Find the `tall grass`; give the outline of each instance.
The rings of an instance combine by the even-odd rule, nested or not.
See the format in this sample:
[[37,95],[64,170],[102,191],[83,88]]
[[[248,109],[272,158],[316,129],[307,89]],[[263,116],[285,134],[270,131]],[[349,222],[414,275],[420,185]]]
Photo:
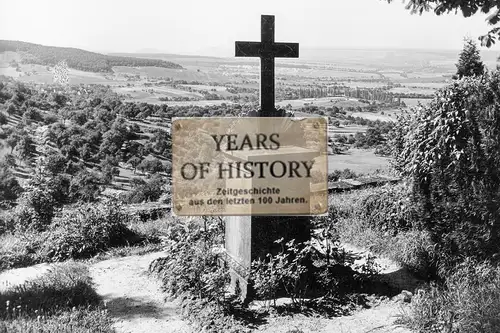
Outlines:
[[87,267],[83,264],[70,261],[54,265],[47,273],[31,281],[28,281],[21,285],[17,285],[4,291],[0,292],[0,304],[5,305],[0,307],[0,317],[5,319],[14,318],[20,314],[25,315],[43,314],[48,315],[53,314],[61,310],[66,310],[74,307],[96,305],[98,304],[99,298],[93,287],[90,275]]
[[49,317],[32,318],[30,317],[19,317],[14,320],[0,321],[0,333],[86,333],[111,333],[115,332],[112,327],[112,323],[105,310],[89,309],[77,309],[65,312]]
[[500,333],[500,267],[494,267],[487,263],[480,263],[467,259],[454,270],[448,277],[445,285],[440,287],[433,285],[426,290],[420,292],[413,298],[411,310],[406,318],[407,324],[418,332],[469,333]]
[[385,255],[414,272],[425,277],[429,274],[432,255],[433,244],[428,233],[413,226],[415,213],[410,205],[408,189],[405,183],[394,185],[390,184],[376,188],[370,188],[333,195],[330,199],[330,205],[336,209],[337,215],[336,223],[341,240],[370,250],[375,253]]
[[49,333],[70,332],[113,332],[111,321],[106,312],[99,307],[100,300],[93,287],[87,266],[71,261],[54,265],[49,272],[35,279],[0,292],[0,333],[9,332],[45,332]]
[[35,249],[38,242],[39,235],[34,233],[18,234],[5,233],[5,234],[0,235],[0,272],[12,268],[29,266],[39,262]]

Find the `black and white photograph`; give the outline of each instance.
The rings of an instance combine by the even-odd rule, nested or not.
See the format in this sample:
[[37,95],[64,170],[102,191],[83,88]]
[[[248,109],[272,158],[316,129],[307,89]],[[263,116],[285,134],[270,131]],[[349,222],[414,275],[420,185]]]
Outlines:
[[500,1],[487,0],[74,0],[0,0],[0,333],[500,333]]

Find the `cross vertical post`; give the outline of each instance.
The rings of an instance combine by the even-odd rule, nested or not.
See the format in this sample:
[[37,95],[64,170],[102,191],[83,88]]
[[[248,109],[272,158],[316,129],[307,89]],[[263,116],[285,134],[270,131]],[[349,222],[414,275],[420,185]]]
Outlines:
[[[245,215],[243,216],[227,216],[225,220],[225,245],[226,261],[230,267],[231,285],[231,290],[235,293],[239,292],[240,299],[247,302],[256,296],[252,283],[251,270],[251,264],[254,260],[263,259],[269,254],[275,254],[279,249],[275,241],[281,238],[286,242],[293,239],[297,242],[304,242],[310,240],[310,221],[308,216],[281,216]],[[275,112],[275,57],[299,58],[299,43],[275,43],[275,17],[271,15],[261,15],[261,42],[246,42],[236,41],[235,46],[235,57],[259,57],[261,66],[260,73],[260,111],[257,117],[283,117],[281,113]],[[226,188],[240,188],[244,186],[248,188],[263,188],[271,185],[268,180],[250,177],[247,182],[234,181],[230,178],[226,182]],[[269,133],[273,128],[278,127],[277,122],[262,120],[254,121],[255,127],[262,133]],[[267,159],[271,156],[263,150],[252,156],[246,151],[242,150],[240,155],[242,161],[257,159]],[[302,178],[298,181],[294,180],[293,190],[295,194],[305,189],[310,190],[310,179]],[[303,150],[293,150],[288,153],[276,156],[285,160],[296,160],[304,157]],[[310,194],[305,194],[309,201]],[[237,158],[232,153],[231,158]]]
[[261,42],[245,42],[237,41],[235,44],[235,56],[240,57],[260,57],[261,61],[260,86],[260,97],[261,111],[260,116],[271,116],[274,110],[275,96],[275,57],[299,58],[299,43],[275,43],[275,17],[272,15],[261,15]]
[[274,24],[275,23],[274,16],[265,16],[263,15],[261,19],[261,52],[260,56],[261,60],[260,89],[260,97],[262,114],[263,116],[274,111],[275,95],[275,63],[272,46],[273,46],[275,37]]

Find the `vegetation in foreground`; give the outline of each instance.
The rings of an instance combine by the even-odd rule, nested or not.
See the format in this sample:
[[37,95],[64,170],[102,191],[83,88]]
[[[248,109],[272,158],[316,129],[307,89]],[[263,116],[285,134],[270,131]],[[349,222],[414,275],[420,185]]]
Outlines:
[[419,290],[405,321],[419,332],[500,332],[499,240],[500,216],[500,172],[498,168],[500,157],[500,72],[483,73],[483,67],[477,64],[477,53],[469,41],[457,67],[459,78],[438,92],[430,105],[416,109],[413,114],[402,117],[396,125],[391,143],[395,161],[394,166],[407,183],[342,195],[333,199],[333,203],[338,209],[340,234],[347,240],[371,245],[376,252],[385,253],[434,283],[425,290]]
[[[9,228],[8,232],[0,236],[0,254],[2,258],[0,270],[31,265],[43,262],[59,262],[71,259],[80,259],[89,258],[114,248],[159,243],[159,222],[157,226],[137,226],[139,223],[136,217],[123,210],[123,206],[112,200],[96,204],[81,204],[71,208],[63,210],[46,224],[15,223],[10,220],[7,224]],[[34,225],[40,229],[33,229]]]
[[[273,312],[288,314],[298,311],[307,310],[326,316],[346,315],[360,304],[356,293],[367,292],[377,285],[376,270],[371,261],[355,270],[348,266],[353,263],[340,253],[331,225],[326,217],[316,221],[316,229],[327,228],[314,237],[326,241],[324,246],[317,247],[311,242],[301,243],[277,241],[281,246],[281,250],[253,263],[251,273],[253,277],[255,290],[259,299],[266,300],[264,308],[253,310],[241,303],[238,294],[228,294],[229,274],[227,267],[220,262],[220,251],[223,245],[224,225],[219,218],[206,218],[202,221],[172,224],[165,251],[166,255],[152,262],[149,270],[160,278],[166,294],[180,301],[184,316],[200,329],[210,332],[246,332]],[[292,303],[284,306],[276,305],[277,297],[288,297]]]
[[[369,266],[362,275],[348,268],[347,263],[337,252],[338,237],[370,246],[377,252],[386,254],[435,283],[415,296],[412,310],[405,319],[406,323],[421,332],[499,332],[499,303],[500,297],[498,263],[499,243],[500,170],[500,111],[500,74],[464,70],[451,85],[439,91],[430,106],[417,108],[414,114],[402,117],[393,129],[389,146],[395,156],[395,167],[406,183],[335,196],[329,217],[314,222],[325,247],[319,249],[311,244],[281,243],[282,250],[254,263],[252,268],[258,296],[269,300],[268,308],[274,308],[274,301],[280,294],[290,296],[294,308],[311,307],[338,314],[351,304],[345,291],[360,290],[373,275]],[[3,123],[22,117],[24,124],[47,122],[50,126],[49,135],[60,151],[55,154],[47,154],[49,163],[42,166],[48,173],[37,173],[27,188],[20,189],[9,168],[16,167],[17,159],[5,158],[6,167],[2,167],[3,197],[12,200],[19,198],[12,215],[2,216],[0,230],[7,242],[3,242],[2,256],[8,259],[8,267],[33,262],[62,260],[88,257],[138,238],[141,229],[146,234],[154,233],[154,226],[130,228],[122,222],[131,217],[122,212],[120,206],[110,203],[94,206],[82,203],[94,201],[102,192],[101,186],[114,177],[116,162],[106,158],[115,154],[138,169],[142,162],[122,152],[122,148],[132,146],[143,156],[169,152],[168,136],[161,132],[156,133],[153,145],[133,144],[140,138],[138,129],[127,125],[121,116],[132,118],[146,118],[152,114],[170,116],[177,112],[166,108],[123,104],[104,90],[102,98],[79,98],[82,89],[45,95],[24,86],[0,86],[0,96],[9,116],[0,117]],[[168,256],[152,263],[151,268],[162,279],[166,293],[181,300],[186,316],[209,330],[247,330],[254,319],[267,313],[249,311],[226,293],[228,272],[218,264],[217,248],[222,244],[222,223],[214,219],[204,223],[172,224],[166,233]],[[10,126],[3,135],[10,148],[28,165],[36,154],[35,141],[20,128]],[[130,202],[152,199],[159,184],[135,181],[139,193],[126,197]],[[362,138],[369,144],[382,138],[375,129]],[[306,295],[322,290],[321,302],[308,302]],[[95,113],[64,107],[67,103],[97,109]],[[97,168],[100,174],[91,173],[87,168],[101,159],[108,160]],[[107,134],[94,136],[94,127],[102,127]],[[57,118],[35,109],[56,110]],[[159,171],[159,163],[149,163],[152,173]],[[461,68],[467,68],[467,59],[461,59]],[[307,265],[310,259],[318,265],[312,267]],[[52,99],[48,105],[43,101],[48,96]],[[190,116],[202,111],[193,109]],[[68,177],[56,177],[62,172]]]
[[0,293],[0,332],[46,332],[51,333],[68,332],[90,332],[109,333],[114,332],[111,326],[111,321],[106,312],[99,304],[100,300],[93,287],[87,267],[81,263],[69,262],[54,265],[50,271],[39,277],[20,285],[8,288]]

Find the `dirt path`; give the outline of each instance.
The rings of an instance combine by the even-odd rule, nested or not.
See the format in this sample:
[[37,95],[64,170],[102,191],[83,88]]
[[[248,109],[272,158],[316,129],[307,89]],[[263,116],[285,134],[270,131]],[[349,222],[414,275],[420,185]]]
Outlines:
[[190,332],[189,325],[180,318],[176,304],[169,302],[165,302],[157,281],[148,275],[148,267],[152,260],[162,256],[162,251],[139,256],[133,256],[110,259],[93,264],[90,268],[91,275],[94,281],[98,294],[102,296],[110,315],[115,322],[114,327],[118,333],[151,333],[155,332],[176,333],[183,333]]
[[295,330],[302,333],[413,333],[409,329],[395,323],[396,319],[404,312],[408,305],[403,303],[396,303],[390,300],[386,300],[377,305],[372,305],[371,309],[365,309],[354,312],[352,315],[329,318],[307,316],[300,314],[292,316],[270,318],[267,323],[259,328],[258,332],[265,333],[285,333]]
[[[157,280],[148,274],[148,266],[155,259],[164,255],[163,251],[144,255],[114,258],[98,262],[90,265],[90,272],[95,284],[97,292],[102,297],[110,315],[115,322],[114,327],[118,333],[152,333],[156,332],[175,333],[190,333],[195,331],[180,317],[178,306],[173,302],[164,302],[164,298]],[[394,324],[397,317],[406,311],[409,305],[396,297],[392,299],[387,298],[382,300],[376,298],[370,301],[369,308],[356,311],[352,315],[329,318],[300,315],[267,318],[266,323],[258,327],[254,332],[277,333],[285,333],[295,328],[299,329],[306,333],[314,332],[365,333],[411,333],[408,329]],[[0,292],[7,287],[18,284],[43,274],[50,269],[50,265],[42,264],[26,268],[11,270],[0,274]],[[402,289],[413,291],[411,287],[415,285],[416,281],[393,262],[384,258],[377,258],[377,262],[381,268],[381,273],[397,284]],[[357,256],[360,263],[367,251],[347,245],[343,247],[350,253]]]

